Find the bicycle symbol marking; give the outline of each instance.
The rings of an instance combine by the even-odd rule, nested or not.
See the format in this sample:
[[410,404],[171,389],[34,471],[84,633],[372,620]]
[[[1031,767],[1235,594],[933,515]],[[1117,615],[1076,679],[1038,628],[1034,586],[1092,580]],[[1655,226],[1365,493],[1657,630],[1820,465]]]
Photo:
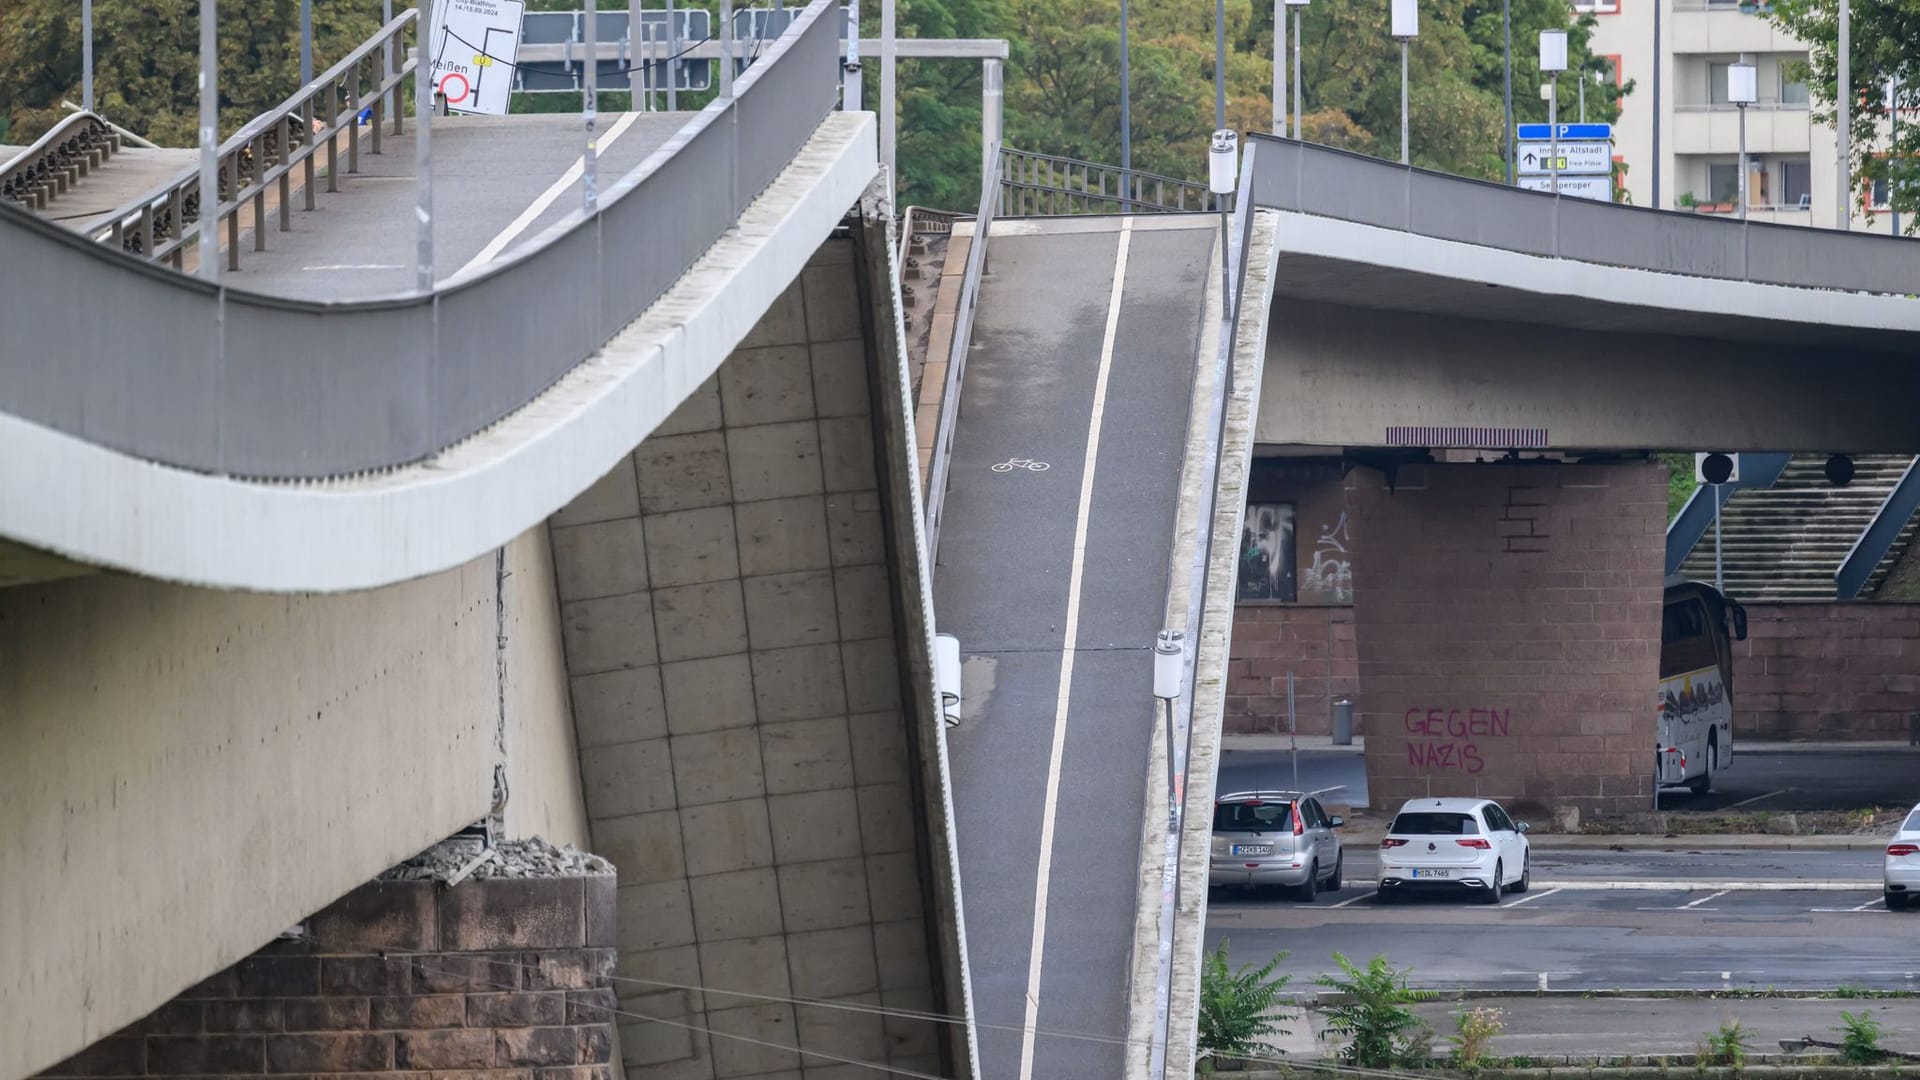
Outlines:
[[1034,472],[1045,471],[1051,467],[1047,462],[1021,458],[1013,458],[1008,461],[991,466],[991,470],[996,473],[1009,473],[1018,468]]

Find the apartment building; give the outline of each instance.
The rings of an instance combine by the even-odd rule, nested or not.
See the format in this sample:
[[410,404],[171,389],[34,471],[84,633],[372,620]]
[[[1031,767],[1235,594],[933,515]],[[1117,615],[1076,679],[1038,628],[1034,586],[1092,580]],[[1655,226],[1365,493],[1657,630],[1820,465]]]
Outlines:
[[[1636,83],[1616,126],[1616,153],[1626,164],[1625,188],[1634,205],[1653,206],[1655,101],[1653,95],[1655,11],[1659,5],[1661,85],[1660,102],[1660,206],[1729,215],[1738,213],[1739,108],[1728,100],[1728,68],[1743,57],[1757,67],[1758,101],[1747,108],[1746,137],[1749,160],[1749,219],[1828,228],[1838,226],[1836,136],[1831,126],[1811,121],[1809,88],[1793,68],[1807,57],[1807,44],[1775,28],[1761,13],[1762,5],[1738,0],[1574,0],[1574,10],[1596,15],[1593,51],[1610,57],[1613,78]],[[1851,229],[1889,233],[1893,225],[1882,188],[1864,199],[1854,198]]]

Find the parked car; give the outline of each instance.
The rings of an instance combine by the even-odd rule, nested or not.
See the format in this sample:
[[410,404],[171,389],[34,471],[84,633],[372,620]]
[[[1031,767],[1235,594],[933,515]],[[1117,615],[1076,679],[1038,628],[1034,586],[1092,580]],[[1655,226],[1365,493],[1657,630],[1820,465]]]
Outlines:
[[1212,840],[1210,885],[1279,886],[1296,890],[1301,900],[1312,901],[1320,890],[1335,892],[1342,888],[1343,849],[1335,830],[1344,825],[1343,817],[1328,815],[1319,800],[1308,794],[1285,791],[1248,791],[1217,798]]
[[1431,890],[1472,890],[1486,903],[1498,903],[1504,892],[1525,893],[1530,886],[1530,852],[1527,823],[1513,821],[1497,803],[1480,798],[1415,799],[1404,804],[1381,842],[1378,902],[1389,903],[1410,892]]
[[1891,910],[1904,910],[1920,899],[1920,806],[1915,806],[1890,841],[1885,853],[1884,882],[1885,905]]

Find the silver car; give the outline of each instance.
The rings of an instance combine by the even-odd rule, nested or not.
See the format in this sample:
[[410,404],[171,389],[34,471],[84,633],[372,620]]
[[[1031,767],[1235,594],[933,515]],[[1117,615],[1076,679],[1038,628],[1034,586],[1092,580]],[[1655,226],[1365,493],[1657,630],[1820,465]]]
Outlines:
[[1916,806],[1887,845],[1884,863],[1884,895],[1886,907],[1892,910],[1908,909],[1920,896],[1920,806]]
[[1344,818],[1328,815],[1316,797],[1302,793],[1282,791],[1247,791],[1217,798],[1212,837],[1210,885],[1279,886],[1296,890],[1301,900],[1312,901],[1320,890],[1336,892],[1342,887],[1343,849],[1335,830],[1344,825]]

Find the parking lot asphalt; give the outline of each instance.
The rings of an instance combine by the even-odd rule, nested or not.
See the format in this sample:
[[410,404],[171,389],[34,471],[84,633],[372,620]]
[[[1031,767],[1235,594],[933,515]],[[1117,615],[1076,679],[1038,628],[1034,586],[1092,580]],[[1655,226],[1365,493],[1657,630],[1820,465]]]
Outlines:
[[1533,890],[1492,907],[1467,896],[1435,895],[1381,905],[1371,885],[1377,864],[1373,850],[1348,849],[1345,888],[1306,905],[1276,890],[1213,889],[1209,899],[1207,946],[1227,941],[1230,961],[1237,964],[1289,953],[1281,967],[1300,986],[1336,969],[1333,952],[1361,962],[1382,953],[1418,987],[1479,990],[1620,990],[1828,989],[1843,986],[1920,991],[1920,955],[1907,944],[1920,934],[1920,912],[1888,912],[1881,896],[1878,852],[1535,852]]

